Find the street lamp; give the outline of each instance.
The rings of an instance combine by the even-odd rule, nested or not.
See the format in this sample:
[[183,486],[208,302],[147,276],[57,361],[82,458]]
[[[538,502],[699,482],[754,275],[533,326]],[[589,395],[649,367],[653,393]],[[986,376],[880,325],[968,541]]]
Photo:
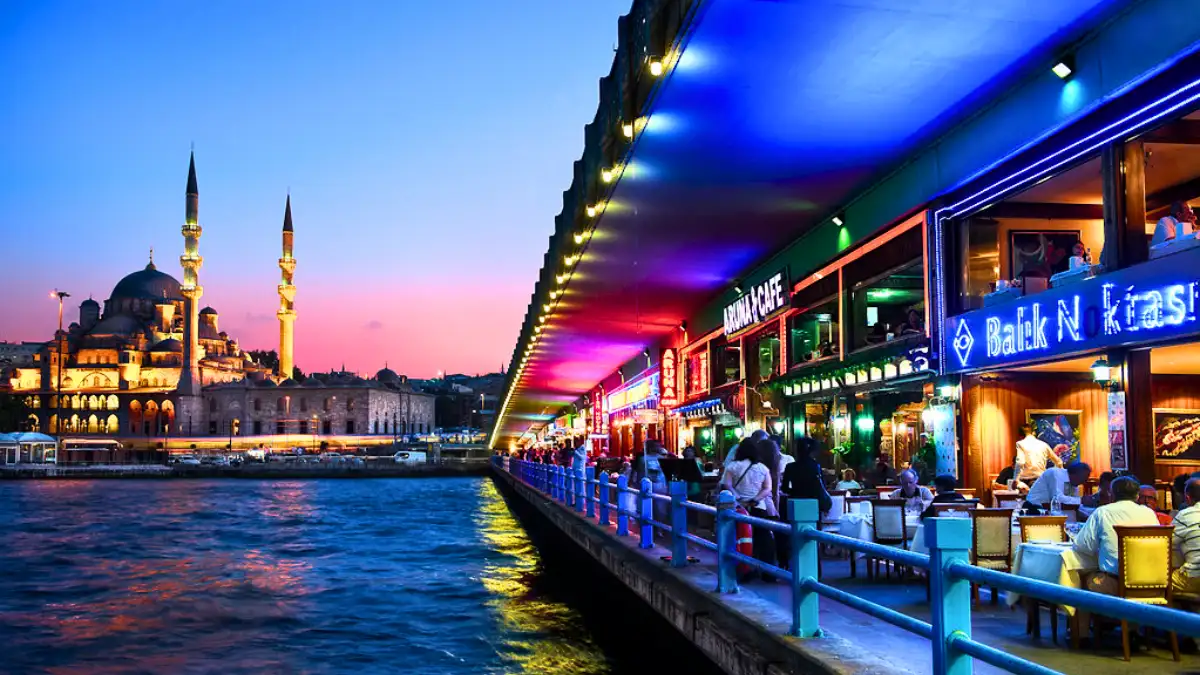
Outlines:
[[[60,438],[62,434],[63,418],[62,411],[62,374],[64,365],[65,355],[62,350],[62,343],[59,335],[63,330],[63,298],[70,297],[69,293],[54,289],[50,294],[50,298],[56,298],[58,302],[58,331],[55,337],[58,360],[56,394],[56,419],[55,432]],[[56,453],[56,464],[63,458]]]
[[313,449],[314,455],[317,451],[318,421],[318,415],[314,413],[312,416],[313,434]]

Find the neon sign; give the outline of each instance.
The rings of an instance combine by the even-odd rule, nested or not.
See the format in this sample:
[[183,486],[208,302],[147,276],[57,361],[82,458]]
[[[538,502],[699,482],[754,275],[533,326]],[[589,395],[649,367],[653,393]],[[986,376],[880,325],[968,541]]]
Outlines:
[[947,372],[978,369],[1099,349],[1176,339],[1200,332],[1197,303],[1200,298],[1200,278],[1194,270],[1200,269],[1200,249],[1194,249],[1130,268],[1028,296],[996,306],[947,318],[946,331],[954,358],[948,362]]
[[629,384],[609,394],[606,400],[606,409],[610,415],[632,406],[657,398],[659,391],[659,374],[655,373],[650,376]]
[[727,305],[724,310],[724,333],[730,335],[769,319],[773,315],[788,306],[788,286],[785,271],[779,271],[768,279],[752,287],[735,301]]
[[661,352],[660,381],[660,388],[659,397],[661,406],[672,407],[676,405],[679,400],[677,388],[677,353],[675,349],[665,348]]

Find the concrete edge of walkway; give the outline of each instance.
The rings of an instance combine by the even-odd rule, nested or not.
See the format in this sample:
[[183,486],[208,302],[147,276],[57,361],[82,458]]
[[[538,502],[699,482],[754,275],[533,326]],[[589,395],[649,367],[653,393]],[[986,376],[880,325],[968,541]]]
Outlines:
[[675,569],[664,566],[659,557],[670,553],[661,547],[640,550],[634,537],[618,538],[597,523],[580,516],[519,481],[503,470],[493,473],[506,496],[518,496],[659,613],[724,671],[738,675],[779,675],[798,673],[838,675],[913,675],[913,671],[899,668],[847,639],[831,634],[819,639],[798,639],[786,635],[791,619],[776,603],[758,596],[751,588],[730,596],[715,594],[716,576],[711,570],[692,568]]

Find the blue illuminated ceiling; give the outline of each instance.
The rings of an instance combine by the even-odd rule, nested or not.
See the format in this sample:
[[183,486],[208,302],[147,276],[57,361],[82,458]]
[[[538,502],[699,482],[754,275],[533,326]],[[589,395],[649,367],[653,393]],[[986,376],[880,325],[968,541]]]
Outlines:
[[[631,164],[624,172],[563,300],[551,320],[520,382],[502,433],[511,438],[578,396],[643,349],[670,332],[749,269],[836,211],[855,195],[904,162],[915,151],[994,98],[1119,9],[1117,0],[706,0],[699,11],[675,68],[666,75],[646,126],[636,140]],[[897,216],[920,204],[895,204]]]

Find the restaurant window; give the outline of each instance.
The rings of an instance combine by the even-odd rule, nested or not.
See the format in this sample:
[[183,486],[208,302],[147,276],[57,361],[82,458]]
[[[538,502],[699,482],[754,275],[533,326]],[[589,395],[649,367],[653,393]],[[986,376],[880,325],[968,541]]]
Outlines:
[[781,354],[780,338],[778,332],[773,330],[763,334],[753,340],[754,350],[753,354],[755,370],[755,383],[761,383],[770,380],[778,371]]
[[961,220],[958,225],[958,251],[963,264],[953,267],[961,271],[960,311],[965,311],[995,304],[1013,297],[1034,294],[1050,288],[1075,282],[1098,272],[1104,245],[1103,196],[1100,159],[1095,158]]
[[737,382],[742,379],[741,368],[741,347],[739,342],[730,343],[725,338],[713,343],[711,355],[713,387],[719,386],[733,382]]
[[1200,124],[1200,111],[1195,111],[1181,119],[1170,122],[1148,133],[1141,138],[1144,159],[1146,224],[1147,243],[1151,260],[1190,247],[1195,240],[1197,201],[1200,197],[1200,143],[1197,143],[1196,129]]
[[925,335],[924,272],[922,261],[918,259],[879,278],[858,284],[851,294],[851,315],[854,320],[852,335],[854,349],[881,344],[900,338]]
[[788,323],[788,350],[790,365],[795,366],[803,363],[837,356],[839,347],[839,330],[837,301],[836,296],[817,306],[789,318]]
[[709,350],[705,347],[694,351],[686,355],[683,360],[685,384],[685,398],[707,391],[709,387]]

